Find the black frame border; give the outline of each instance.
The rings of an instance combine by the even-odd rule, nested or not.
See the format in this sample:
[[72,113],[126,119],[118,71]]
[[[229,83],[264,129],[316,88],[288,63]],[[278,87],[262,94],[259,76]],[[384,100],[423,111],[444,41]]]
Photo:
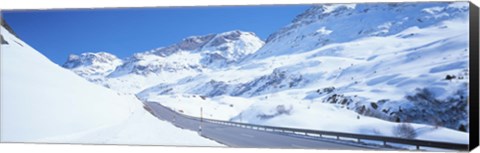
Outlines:
[[469,149],[472,150],[479,145],[479,115],[480,117],[479,110],[479,71],[479,37],[479,8],[474,3],[470,2],[469,11],[469,63],[470,71],[469,100],[469,130],[470,128],[469,135]]

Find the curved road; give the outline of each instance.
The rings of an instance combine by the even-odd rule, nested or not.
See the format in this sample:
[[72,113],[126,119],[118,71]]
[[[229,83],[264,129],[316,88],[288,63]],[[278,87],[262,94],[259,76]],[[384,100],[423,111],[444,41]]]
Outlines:
[[180,114],[170,109],[155,102],[148,102],[144,103],[157,118],[170,122],[176,126],[184,129],[188,129],[194,131],[200,131],[199,128],[201,125],[201,130],[200,134],[205,137],[226,145],[232,147],[262,148],[298,148],[321,149],[330,149],[361,150],[370,149],[363,146],[346,143],[339,143],[317,139],[296,136],[274,132],[256,130],[248,128],[244,128],[203,121],[202,123],[200,119]]

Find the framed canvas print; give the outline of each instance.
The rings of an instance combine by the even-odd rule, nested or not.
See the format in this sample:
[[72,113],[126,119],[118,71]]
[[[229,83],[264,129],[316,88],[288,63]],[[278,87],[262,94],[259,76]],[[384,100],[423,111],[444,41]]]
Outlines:
[[82,9],[1,10],[1,114],[0,139],[2,143],[45,143],[231,147],[238,148],[290,148],[344,150],[381,150],[468,151],[478,146],[479,27],[479,8],[469,1],[451,1],[453,2],[344,3],[280,5],[209,6]]

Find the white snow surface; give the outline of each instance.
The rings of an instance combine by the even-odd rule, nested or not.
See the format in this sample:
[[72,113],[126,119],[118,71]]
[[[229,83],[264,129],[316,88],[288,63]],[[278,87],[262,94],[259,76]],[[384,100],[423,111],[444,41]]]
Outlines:
[[142,108],[142,103],[132,95],[120,95],[114,91],[87,81],[74,73],[55,64],[30,46],[1,27],[1,35],[9,44],[1,44],[1,138],[1,142],[39,142],[117,144],[197,145],[202,146],[221,146],[220,144],[202,137],[194,132],[178,129],[166,122],[158,120]]
[[[224,146],[214,141],[199,136],[196,132],[180,129],[167,122],[159,120],[146,111],[138,105],[128,118],[121,122],[114,125],[100,127],[85,131],[82,132],[36,140],[36,142],[61,143],[71,143],[94,144],[113,144],[136,145],[163,145],[186,146]],[[136,99],[132,102],[140,103]]]

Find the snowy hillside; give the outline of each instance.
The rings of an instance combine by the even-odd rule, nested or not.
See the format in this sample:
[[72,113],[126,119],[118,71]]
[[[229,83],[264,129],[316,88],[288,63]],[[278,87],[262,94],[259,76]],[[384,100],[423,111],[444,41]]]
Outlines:
[[[239,39],[241,43],[234,43],[237,35],[255,35],[243,32],[228,32],[224,34],[190,37],[178,44],[134,55],[107,77],[104,85],[121,93],[134,93],[143,100],[155,101],[189,115],[199,116],[201,107],[205,112],[204,117],[250,123],[377,135],[397,136],[393,130],[404,123],[412,124],[416,131],[416,138],[443,141],[468,143],[468,56],[468,2],[439,3],[376,3],[354,4],[330,4],[314,6],[298,16],[288,25],[269,36],[264,44],[255,37]],[[227,45],[215,45],[217,41]],[[233,44],[237,47],[224,47]]]
[[[372,116],[391,121],[420,123],[446,127],[463,131],[468,131],[467,113],[468,79],[468,36],[468,3],[462,2],[455,3],[425,3],[334,5],[323,5],[311,8],[296,18],[292,24],[272,35],[267,41],[266,45],[255,54],[249,64],[263,65],[268,64],[277,69],[286,69],[283,82],[274,81],[274,85],[288,83],[288,88],[301,88],[306,90],[307,95],[300,100],[327,102],[340,105],[363,115]],[[254,93],[260,92],[273,83],[255,84],[254,86],[247,84],[246,88],[255,89]],[[301,86],[302,82],[309,82],[305,86]],[[286,90],[279,88],[267,90]],[[320,35],[314,34],[323,31]]]
[[[417,129],[430,129],[417,137],[423,139],[431,139],[445,136],[445,141],[466,142],[468,127],[467,115],[468,79],[468,36],[468,2],[454,3],[415,3],[393,4],[322,5],[313,7],[297,17],[292,23],[269,37],[264,47],[238,64],[221,71],[216,71],[187,77],[175,83],[162,83],[137,94],[145,99],[156,101],[194,115],[199,115],[198,107],[212,107],[210,117],[219,119],[280,126],[307,127],[314,129],[329,130],[336,129],[340,131],[369,134],[391,135],[392,128],[399,123],[416,123]],[[215,113],[217,109],[237,106],[235,101],[250,101],[234,109],[238,115],[231,117],[231,110],[226,113]],[[311,121],[312,115],[330,117],[332,122]],[[327,125],[347,126],[334,124],[349,123],[348,128],[341,128]],[[447,133],[459,135],[454,137],[446,137]],[[235,96],[236,100],[225,100]],[[334,116],[346,116],[340,119]],[[199,95],[207,98],[200,99]]]
[[383,3],[361,4],[334,4],[320,5],[309,9],[295,18],[292,23],[269,36],[264,47],[254,56],[261,58],[310,51],[328,44],[348,42],[354,40],[365,37],[379,37],[392,35],[413,27],[423,28],[437,24],[441,21],[456,18],[465,14],[468,10],[468,3],[457,3]]
[[218,146],[219,144],[200,136],[196,133],[176,128],[165,122],[158,120],[142,108],[143,104],[133,96],[119,96],[115,91],[96,85],[53,63],[37,51],[2,27],[0,27],[3,42],[1,46],[1,113],[1,142],[57,142],[109,144],[160,144]]

